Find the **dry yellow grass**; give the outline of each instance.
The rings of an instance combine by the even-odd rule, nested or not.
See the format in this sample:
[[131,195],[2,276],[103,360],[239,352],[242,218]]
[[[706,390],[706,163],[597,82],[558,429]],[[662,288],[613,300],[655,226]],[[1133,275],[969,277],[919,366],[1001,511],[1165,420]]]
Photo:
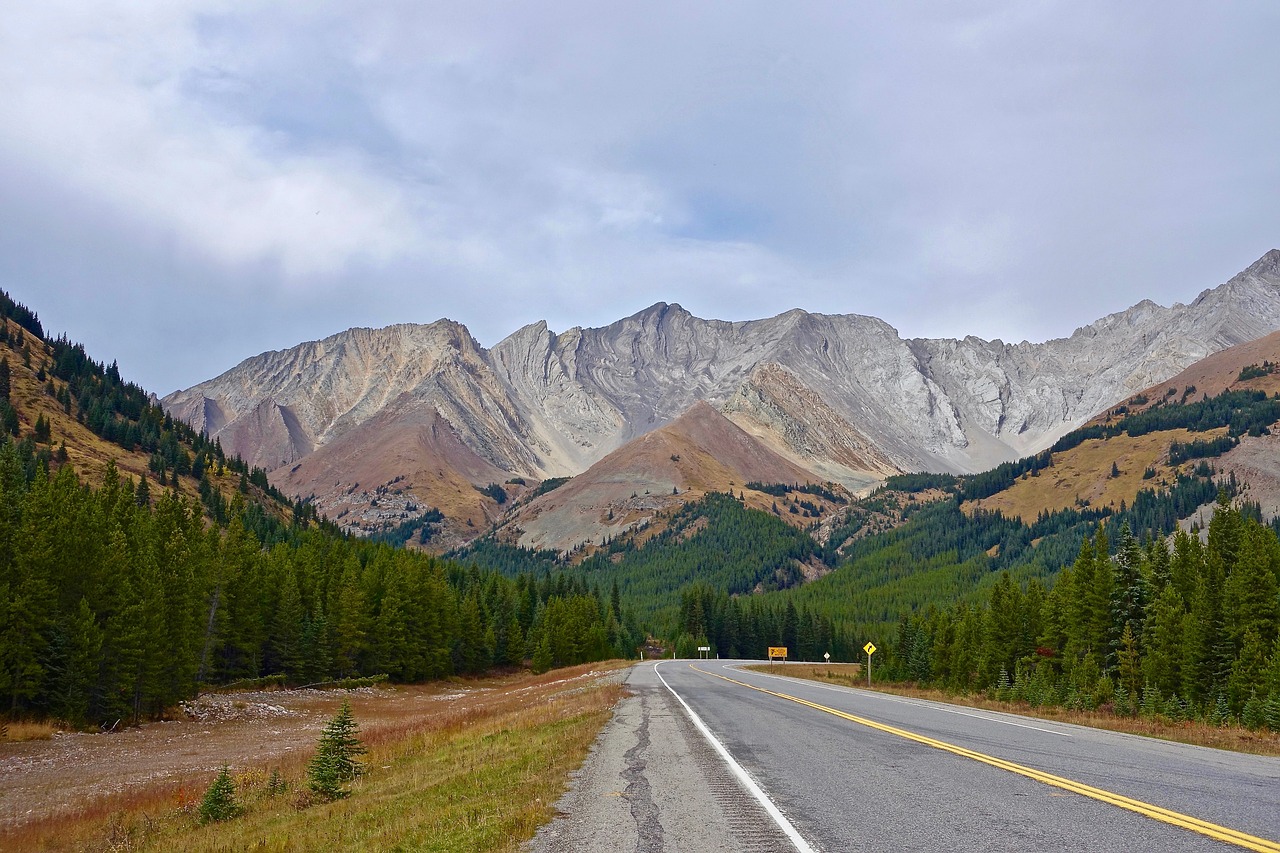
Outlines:
[[0,719],[0,741],[7,741],[13,743],[36,740],[46,740],[52,737],[55,732],[59,731],[59,727],[54,721],[42,721],[16,720],[8,721]]
[[[977,509],[1001,511],[1005,516],[1019,518],[1028,523],[1034,522],[1041,511],[1054,512],[1076,506],[1078,501],[1087,501],[1090,507],[1112,506],[1118,509],[1122,501],[1130,505],[1140,490],[1158,487],[1162,480],[1171,483],[1176,473],[1167,463],[1170,443],[1204,440],[1226,433],[1224,428],[1197,433],[1179,429],[1149,433],[1135,438],[1123,434],[1107,440],[1091,439],[1068,451],[1053,454],[1053,466],[1040,471],[1038,476],[1028,475],[1018,479],[1013,486],[991,497],[964,504],[965,511],[971,513]],[[1146,468],[1154,468],[1155,478],[1143,479]],[[1111,477],[1113,461],[1121,472],[1119,477]]]
[[[195,810],[204,790],[162,784],[110,801],[91,802],[80,814],[15,828],[0,839],[0,849],[29,851],[168,850],[198,851],[263,850],[361,850],[514,851],[554,814],[554,806],[623,692],[617,680],[600,674],[629,666],[623,661],[556,670],[537,676],[528,673],[483,681],[452,698],[443,712],[437,706],[428,714],[405,703],[395,704],[364,732],[366,774],[352,784],[348,799],[305,807],[305,765],[310,755],[297,754],[267,766],[234,767],[238,801],[247,808],[241,818],[201,827]],[[274,768],[288,781],[289,791],[273,794],[265,784]],[[373,700],[366,698],[367,715],[374,715]]]

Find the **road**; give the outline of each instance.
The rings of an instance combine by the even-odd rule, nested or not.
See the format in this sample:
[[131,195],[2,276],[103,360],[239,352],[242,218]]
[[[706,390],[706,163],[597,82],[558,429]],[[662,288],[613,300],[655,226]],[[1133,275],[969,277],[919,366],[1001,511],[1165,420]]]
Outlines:
[[1280,759],[1243,755],[1069,725],[749,672],[725,661],[666,661],[635,666],[627,682],[635,695],[625,700],[560,807],[564,815],[543,830],[528,849],[541,853],[599,850],[659,853],[726,850],[793,851],[1093,851],[1104,850],[1220,851],[1246,849],[1280,851]]

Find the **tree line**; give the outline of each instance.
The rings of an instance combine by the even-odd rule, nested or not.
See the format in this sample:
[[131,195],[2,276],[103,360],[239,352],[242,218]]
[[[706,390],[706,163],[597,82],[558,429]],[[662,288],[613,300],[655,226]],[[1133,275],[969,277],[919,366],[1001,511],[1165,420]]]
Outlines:
[[624,626],[619,602],[564,574],[511,577],[380,544],[344,538],[318,526],[296,527],[266,546],[244,522],[253,515],[242,495],[232,500],[226,525],[210,524],[198,504],[166,489],[153,498],[110,465],[99,489],[82,484],[69,465],[53,471],[30,455],[30,444],[0,441],[0,695],[10,715],[50,715],[76,724],[151,719],[209,684],[224,684],[276,675],[295,685],[384,674],[398,681],[419,681],[519,664],[528,659],[541,669],[630,654],[643,638]]
[[1073,564],[1061,571],[1050,589],[1037,579],[1021,584],[1003,572],[982,602],[930,608],[900,618],[884,675],[958,691],[989,690],[1004,698],[1088,708],[1106,706],[1125,714],[1143,713],[1280,728],[1280,542],[1274,529],[1232,504],[1223,493],[1204,538],[1180,529],[1172,538],[1154,537],[1141,541],[1126,527],[1101,526],[1084,541]]
[[758,596],[736,597],[703,581],[681,590],[678,629],[675,641],[676,657],[696,657],[698,646],[709,646],[712,654],[725,658],[765,659],[771,646],[787,646],[789,659],[818,661],[828,652],[837,660],[854,660],[861,644],[855,635],[839,630],[831,618],[807,608],[797,609],[793,601],[783,602]]

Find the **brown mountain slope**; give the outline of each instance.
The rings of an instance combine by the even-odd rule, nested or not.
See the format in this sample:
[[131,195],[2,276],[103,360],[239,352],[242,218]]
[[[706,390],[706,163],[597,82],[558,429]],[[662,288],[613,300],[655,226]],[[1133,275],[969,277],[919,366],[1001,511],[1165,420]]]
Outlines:
[[744,484],[750,481],[773,483],[807,483],[816,480],[813,475],[778,454],[734,424],[705,402],[698,402],[673,422],[635,439],[610,454],[565,485],[518,509],[505,525],[506,536],[524,546],[565,551],[584,543],[598,543],[652,521],[661,511],[714,491],[745,492],[748,504],[766,510],[773,500],[764,494],[744,491]]
[[[0,317],[0,323],[6,324],[10,344],[0,343],[0,358],[7,359],[10,370],[10,402],[19,417],[19,440],[33,435],[36,421],[42,416],[50,423],[50,440],[47,447],[53,458],[50,468],[51,474],[64,464],[70,465],[82,482],[95,487],[100,486],[109,463],[113,461],[122,480],[131,480],[135,485],[146,475],[153,498],[161,490],[153,473],[149,471],[149,453],[128,450],[95,434],[77,419],[78,409],[73,401],[69,414],[49,391],[57,394],[66,389],[67,383],[51,375],[53,351],[47,344],[9,319]],[[209,471],[210,480],[230,500],[238,485],[238,475],[225,471],[221,477],[215,471]],[[199,502],[199,483],[190,477],[180,477],[178,486],[179,494]],[[39,444],[36,449],[43,450],[47,445]],[[60,457],[65,448],[65,463]],[[20,332],[22,343],[16,343]]]
[[391,406],[289,467],[278,469],[269,476],[274,485],[289,494],[314,495],[318,511],[349,530],[366,533],[386,529],[431,507],[441,510],[446,516],[443,530],[432,541],[433,550],[448,549],[484,531],[501,513],[497,503],[478,489],[490,483],[502,484],[508,475],[476,454],[460,440],[452,426],[434,410],[424,415],[417,405]]
[[1062,435],[1139,389],[1176,373],[1207,354],[1280,330],[1280,251],[1272,251],[1222,285],[1206,290],[1190,304],[1165,308],[1148,300],[1079,328],[1068,337],[1037,343],[977,339],[904,339],[884,321],[858,315],[824,315],[795,310],[760,320],[730,322],[697,318],[679,306],[662,302],[603,327],[554,332],[543,322],[528,325],[486,350],[456,321],[351,330],[246,360],[220,376],[164,399],[170,410],[246,457],[270,468],[287,467],[366,421],[406,393],[451,424],[463,444],[514,479],[576,475],[631,440],[670,421],[702,399],[815,476],[858,490],[894,471],[975,472],[1046,448]]
[[[965,506],[995,510],[1031,521],[1042,511],[1054,512],[1075,505],[1106,506],[1132,502],[1139,491],[1172,481],[1178,470],[1193,467],[1191,462],[1171,467],[1168,462],[1170,443],[1204,440],[1227,433],[1225,428],[1196,433],[1181,429],[1154,432],[1137,438],[1122,434],[1105,440],[1091,439],[1070,450],[1053,454],[1053,465],[1034,476],[1026,475],[1003,492]],[[1143,391],[1124,401],[1129,411],[1141,411],[1165,400],[1193,403],[1229,390],[1259,390],[1271,395],[1280,392],[1280,368],[1266,373],[1263,364],[1280,365],[1280,332],[1208,356],[1170,379]],[[1266,518],[1280,514],[1280,435],[1267,435],[1256,437],[1242,436],[1237,448],[1208,461],[1221,477],[1233,475],[1245,486],[1245,498],[1259,502]],[[1090,424],[1103,424],[1120,416],[1115,408],[1093,419]],[[1246,368],[1263,375],[1240,379]]]
[[[1280,369],[1257,377],[1241,380],[1240,375],[1247,367],[1261,367],[1264,363],[1277,364],[1280,360],[1280,332],[1275,332],[1262,338],[1235,346],[1202,359],[1168,380],[1135,395],[1125,402],[1131,410],[1142,410],[1167,397],[1193,402],[1217,395],[1226,390],[1261,390],[1268,394],[1280,393]],[[1093,421],[1100,422],[1107,416],[1105,412]],[[1134,404],[1134,398],[1148,402]]]

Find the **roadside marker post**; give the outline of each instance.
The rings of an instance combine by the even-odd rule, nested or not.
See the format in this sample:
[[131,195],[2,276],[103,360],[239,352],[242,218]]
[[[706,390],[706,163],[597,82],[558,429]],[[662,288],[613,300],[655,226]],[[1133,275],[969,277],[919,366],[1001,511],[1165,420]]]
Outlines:
[[863,648],[867,655],[868,688],[871,688],[871,658],[877,648],[872,642],[868,641]]

